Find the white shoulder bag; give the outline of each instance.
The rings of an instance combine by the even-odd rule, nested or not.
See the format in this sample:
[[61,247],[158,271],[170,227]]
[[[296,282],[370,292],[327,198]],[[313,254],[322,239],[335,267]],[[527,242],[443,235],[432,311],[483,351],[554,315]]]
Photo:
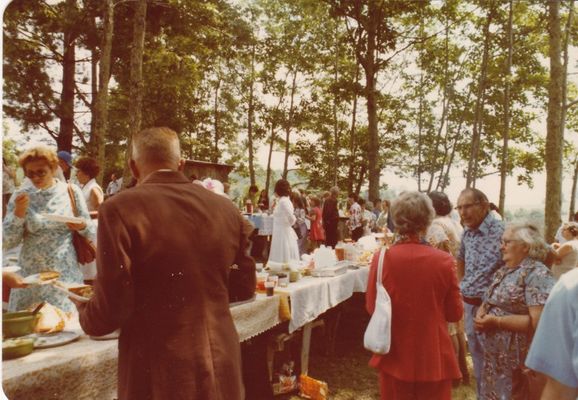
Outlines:
[[377,292],[376,297],[375,308],[365,332],[364,337],[364,348],[376,354],[386,354],[390,351],[391,335],[391,320],[392,316],[391,301],[390,297],[382,283],[383,267],[386,249],[384,246],[380,252],[377,270],[376,288]]

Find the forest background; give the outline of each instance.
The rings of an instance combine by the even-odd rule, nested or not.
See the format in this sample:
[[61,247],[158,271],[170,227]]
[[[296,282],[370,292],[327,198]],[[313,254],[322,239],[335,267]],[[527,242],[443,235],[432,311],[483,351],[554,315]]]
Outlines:
[[575,0],[289,0],[15,0],[6,5],[3,16],[3,156],[14,165],[18,152],[34,141],[42,141],[74,154],[96,157],[103,168],[98,180],[105,186],[112,171],[129,175],[125,166],[131,135],[142,127],[164,125],[179,132],[185,158],[235,165],[232,196],[241,199],[250,183],[271,191],[276,178],[286,177],[295,185],[316,193],[337,184],[343,192],[361,193],[370,199],[392,197],[401,189],[446,190],[453,201],[464,186],[485,189],[502,210],[513,212],[513,205],[543,205],[536,216],[544,222],[547,238],[551,239],[563,216],[574,213],[578,162],[578,146],[574,143],[578,129],[578,27]]

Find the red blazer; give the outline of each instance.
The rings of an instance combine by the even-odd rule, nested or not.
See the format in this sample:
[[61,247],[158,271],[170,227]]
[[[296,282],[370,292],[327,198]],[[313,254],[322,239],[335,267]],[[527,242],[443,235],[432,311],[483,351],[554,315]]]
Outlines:
[[[448,332],[447,323],[459,321],[464,311],[453,260],[449,254],[424,244],[411,242],[393,245],[387,252],[384,261],[383,283],[391,298],[392,304],[392,335],[390,352],[386,355],[374,355],[370,362],[371,366],[399,380],[406,381],[436,381],[459,378],[461,375]],[[373,259],[369,275],[366,296],[366,308],[371,315],[375,307],[376,289],[376,278],[378,259],[378,252]]]

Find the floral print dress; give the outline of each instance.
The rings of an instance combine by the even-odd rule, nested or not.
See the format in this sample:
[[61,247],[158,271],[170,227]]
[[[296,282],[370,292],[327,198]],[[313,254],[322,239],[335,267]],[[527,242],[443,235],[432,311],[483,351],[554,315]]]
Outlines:
[[[496,272],[492,285],[488,289],[485,302],[489,307],[488,314],[497,316],[518,315],[529,315],[529,306],[544,305],[555,282],[550,270],[537,260],[526,257],[516,269],[504,266]],[[510,400],[512,396],[512,377],[515,370],[523,366],[529,346],[530,341],[527,333],[501,330],[493,330],[485,333],[485,347],[484,360],[480,390],[480,399],[489,400]]]
[[[83,283],[83,277],[78,265],[76,254],[72,241],[72,232],[65,223],[48,221],[41,214],[55,214],[67,216],[73,216],[70,198],[67,184],[56,180],[54,185],[48,189],[38,190],[34,186],[29,185],[16,191],[10,200],[6,216],[3,222],[3,247],[5,251],[15,247],[22,243],[19,259],[20,275],[26,276],[47,270],[54,270],[60,272],[60,282]],[[12,289],[10,294],[9,311],[23,310],[38,302],[45,301],[60,308],[65,311],[73,311],[75,308],[65,295],[58,292],[51,284],[20,289]],[[90,238],[94,236],[95,226],[91,223],[84,196],[78,186],[72,185],[73,190],[78,210],[78,216],[86,220],[87,227],[79,233]],[[28,209],[24,218],[19,218],[14,215],[14,200],[17,195],[24,192],[28,193],[30,197]]]

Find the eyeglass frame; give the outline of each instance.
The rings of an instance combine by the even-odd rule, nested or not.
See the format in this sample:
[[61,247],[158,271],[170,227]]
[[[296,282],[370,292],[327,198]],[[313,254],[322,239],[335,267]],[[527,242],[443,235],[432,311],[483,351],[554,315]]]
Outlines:
[[506,239],[508,240],[501,239],[500,242],[501,246],[506,246],[514,242],[520,242],[520,240],[518,239]]
[[35,177],[42,178],[44,178],[50,171],[46,169],[41,169],[43,170],[38,170],[34,171],[30,170],[24,170],[24,174],[27,178],[31,179]]
[[466,211],[473,207],[477,205],[480,205],[481,203],[480,201],[476,201],[476,202],[455,206],[457,207],[453,208],[459,212],[462,210]]

